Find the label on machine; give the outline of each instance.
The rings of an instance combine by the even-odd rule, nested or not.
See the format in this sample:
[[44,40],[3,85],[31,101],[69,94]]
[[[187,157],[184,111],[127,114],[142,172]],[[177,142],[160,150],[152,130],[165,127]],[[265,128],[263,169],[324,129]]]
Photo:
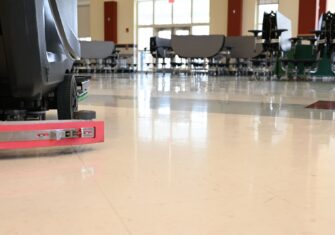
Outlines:
[[5,122],[0,124],[0,150],[45,147],[66,146],[88,144],[98,143],[104,141],[104,122],[100,121],[84,121],[54,121],[32,122]]

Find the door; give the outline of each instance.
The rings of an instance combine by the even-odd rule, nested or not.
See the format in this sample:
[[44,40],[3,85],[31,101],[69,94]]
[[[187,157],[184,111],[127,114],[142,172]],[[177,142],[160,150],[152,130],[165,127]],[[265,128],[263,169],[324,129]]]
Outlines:
[[242,32],[242,23],[243,17],[242,13],[243,9],[243,0],[229,0],[228,3],[228,36],[241,36]]
[[113,2],[105,2],[104,5],[104,20],[105,30],[104,28],[105,36],[105,41],[112,41],[115,43],[117,43],[117,2],[111,1]]

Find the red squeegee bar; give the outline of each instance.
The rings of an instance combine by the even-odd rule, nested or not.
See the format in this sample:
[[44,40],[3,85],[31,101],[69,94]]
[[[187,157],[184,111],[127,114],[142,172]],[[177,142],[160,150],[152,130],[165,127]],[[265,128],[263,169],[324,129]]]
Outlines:
[[[0,123],[0,150],[7,150],[22,149],[46,147],[67,146],[72,146],[104,142],[104,121],[91,121],[71,120],[69,121],[53,121],[31,122],[4,122]],[[71,138],[60,138],[65,133],[69,134]],[[76,133],[76,135],[72,136],[71,132]]]

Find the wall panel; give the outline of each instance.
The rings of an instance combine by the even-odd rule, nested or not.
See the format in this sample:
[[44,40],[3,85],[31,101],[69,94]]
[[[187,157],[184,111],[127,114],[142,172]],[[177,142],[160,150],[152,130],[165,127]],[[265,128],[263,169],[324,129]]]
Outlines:
[[90,29],[90,6],[88,5],[79,5],[78,8],[78,33],[79,37],[89,37],[91,36]]

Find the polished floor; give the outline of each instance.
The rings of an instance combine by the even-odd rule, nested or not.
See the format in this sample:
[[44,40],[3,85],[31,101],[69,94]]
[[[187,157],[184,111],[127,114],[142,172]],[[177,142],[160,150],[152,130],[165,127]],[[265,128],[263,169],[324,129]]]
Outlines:
[[[90,97],[80,105],[82,109],[95,109],[99,120],[105,120],[106,130],[106,141],[102,144],[79,147],[0,152],[0,234],[45,234],[178,235],[294,235],[335,235],[335,110],[305,108],[318,101],[335,101],[335,83],[250,81],[246,78],[209,77],[176,77],[139,74],[129,75],[95,76],[91,83]],[[56,113],[50,112],[49,118],[54,118]]]

